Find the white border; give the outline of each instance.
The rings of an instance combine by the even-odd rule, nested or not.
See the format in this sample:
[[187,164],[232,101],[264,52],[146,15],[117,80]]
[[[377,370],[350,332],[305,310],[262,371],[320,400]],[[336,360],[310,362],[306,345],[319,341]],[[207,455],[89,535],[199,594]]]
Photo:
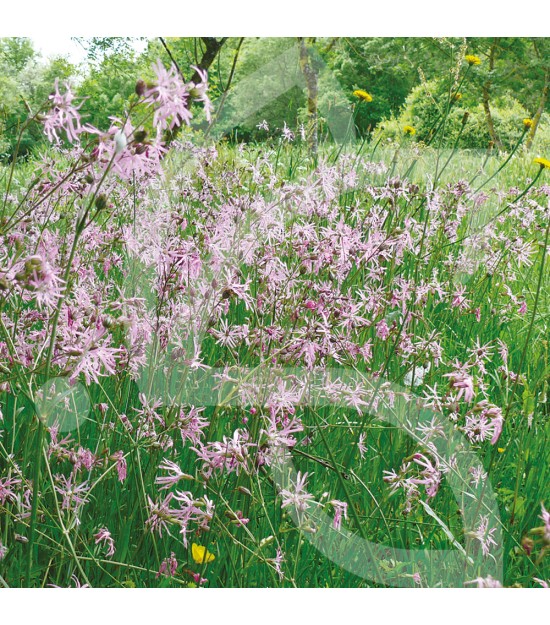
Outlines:
[[196,36],[212,35],[239,36],[486,36],[550,36],[547,1],[531,0],[523,6],[494,0],[460,0],[450,3],[433,0],[418,0],[414,2],[403,0],[375,1],[341,0],[329,2],[318,0],[276,0],[272,3],[253,0],[208,0],[194,3],[181,0],[96,0],[92,2],[76,2],[72,0],[25,0],[25,3],[3,2],[0,23],[0,36],[27,36],[39,34],[86,36]]
[[42,625],[72,623],[96,625],[99,621],[111,624],[130,623],[134,625],[164,623],[187,623],[233,625],[276,623],[280,625],[294,623],[343,625],[347,623],[382,623],[386,625],[410,623],[440,623],[446,625],[462,625],[466,622],[479,623],[533,623],[547,611],[548,594],[526,590],[454,589],[429,590],[411,589],[369,589],[361,590],[345,589],[275,590],[267,589],[245,590],[157,590],[53,590],[47,591],[32,590],[2,591],[2,618],[9,622],[38,623]]

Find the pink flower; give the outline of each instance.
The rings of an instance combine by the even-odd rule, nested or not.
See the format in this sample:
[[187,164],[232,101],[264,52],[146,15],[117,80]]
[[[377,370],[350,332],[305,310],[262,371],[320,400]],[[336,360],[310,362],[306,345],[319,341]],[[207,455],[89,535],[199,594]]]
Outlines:
[[293,132],[289,129],[285,121],[284,123],[284,127],[282,131],[282,138],[288,142],[293,142],[295,138],[295,136]]
[[79,509],[85,502],[85,497],[89,489],[88,482],[87,480],[79,484],[74,483],[75,474],[73,472],[68,479],[65,475],[59,475],[55,476],[56,483],[55,490],[62,495],[62,509],[67,510],[71,510],[76,514],[78,514]]
[[242,470],[248,473],[250,468],[249,455],[249,450],[256,445],[248,442],[249,438],[249,433],[245,430],[236,429],[231,438],[224,436],[222,441],[215,441],[202,444],[198,447],[191,448],[204,463],[203,470],[206,477],[210,477],[215,470],[230,473],[235,472],[238,476]]
[[347,514],[348,504],[344,502],[337,500],[331,500],[330,503],[333,507],[335,512],[333,523],[333,528],[340,531],[343,518],[347,520],[348,518]]
[[282,489],[280,492],[283,502],[281,507],[284,508],[290,506],[295,507],[298,511],[302,512],[309,508],[310,502],[315,497],[306,491],[306,485],[308,474],[307,472],[303,474],[299,471],[297,474],[295,482],[290,484],[289,488]]
[[60,142],[58,131],[64,131],[70,143],[78,143],[78,136],[86,129],[81,126],[81,118],[78,110],[81,104],[77,107],[73,105],[74,96],[68,83],[65,83],[66,92],[62,95],[59,90],[59,79],[56,78],[55,82],[54,91],[49,97],[51,104],[50,110],[45,114],[43,123],[45,132],[49,140],[59,144]]
[[111,460],[116,460],[117,465],[116,466],[117,474],[120,483],[124,482],[127,476],[127,463],[123,451],[118,451],[111,456]]
[[458,389],[459,391],[457,397],[458,401],[463,395],[466,402],[472,402],[475,396],[474,386],[474,382],[472,377],[463,371],[455,371],[455,372],[443,375],[451,380],[451,388]]
[[284,579],[284,573],[282,569],[282,563],[284,562],[285,558],[284,554],[278,546],[276,553],[276,557],[270,560],[272,562],[280,580]]
[[58,277],[58,271],[53,269],[49,262],[43,257],[39,255],[34,255],[27,258],[24,262],[24,271],[25,275],[19,282],[22,287],[26,290],[26,299],[35,299],[40,309],[41,308],[52,310],[57,306],[58,300],[63,296],[64,284],[63,280]]
[[383,339],[381,340],[386,340],[389,336],[390,335],[389,328],[386,321],[383,318],[376,326],[376,335],[377,337]]
[[145,102],[155,105],[153,122],[156,128],[163,132],[167,127],[171,129],[184,123],[189,124],[192,117],[188,104],[190,94],[187,86],[183,82],[174,64],[167,70],[159,59],[153,66],[156,77],[156,85],[145,91]]
[[5,478],[0,480],[0,504],[4,505],[8,501],[12,501],[12,502],[16,500],[16,494],[14,488],[22,482],[19,478]]
[[188,440],[196,446],[204,435],[203,430],[209,426],[209,421],[204,418],[201,414],[204,408],[197,408],[193,406],[187,411],[181,410],[177,420],[177,426],[181,435],[182,443]]
[[190,571],[189,572],[189,573],[192,577],[195,583],[199,586],[201,586],[208,582],[208,578],[202,578],[199,573],[194,573]]
[[157,477],[155,481],[156,484],[161,485],[161,489],[167,489],[178,484],[180,480],[185,479],[183,480],[193,479],[190,475],[183,473],[178,465],[171,461],[164,459],[162,463],[159,466],[159,470],[168,471],[170,475],[166,476]]
[[169,493],[160,503],[156,503],[148,496],[147,496],[150,515],[146,522],[151,531],[157,531],[162,538],[162,531],[167,529],[169,525],[175,522],[175,518],[173,512],[170,508],[169,505],[173,497],[173,493]]
[[497,544],[492,535],[496,532],[497,527],[489,529],[488,524],[489,520],[489,516],[481,516],[478,524],[475,530],[467,533],[470,537],[478,540],[481,546],[482,552],[485,557],[489,555],[492,546],[496,546]]
[[360,455],[362,459],[363,459],[368,449],[364,442],[366,438],[366,433],[362,432],[359,437],[358,443],[357,443]]
[[156,575],[158,579],[161,575],[169,577],[173,577],[177,571],[178,563],[173,551],[170,556],[164,559],[160,566],[159,570]]
[[422,479],[417,478],[412,481],[417,484],[421,484],[425,486],[426,492],[429,498],[433,498],[437,494],[441,481],[441,473],[430,461],[427,457],[417,452],[413,457],[414,462],[419,466],[423,468],[422,475]]
[[115,552],[115,548],[114,541],[108,529],[106,528],[101,528],[94,536],[96,545],[102,542],[106,544],[108,548],[106,553],[107,557],[112,557]]

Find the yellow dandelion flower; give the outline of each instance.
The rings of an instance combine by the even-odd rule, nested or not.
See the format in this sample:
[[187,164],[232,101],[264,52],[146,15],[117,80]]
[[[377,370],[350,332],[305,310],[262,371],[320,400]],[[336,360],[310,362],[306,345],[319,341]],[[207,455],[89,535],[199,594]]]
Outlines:
[[362,101],[368,102],[372,102],[373,98],[367,91],[359,89],[358,89],[353,92],[353,95]]
[[411,136],[415,134],[416,132],[415,128],[409,125],[405,125],[403,128],[403,132],[408,135]]
[[523,119],[523,123],[524,127],[526,130],[532,128],[533,124],[534,123],[532,119],[528,118],[524,118],[526,119]]
[[546,169],[550,169],[550,160],[543,158],[535,158],[534,161],[535,164],[539,164],[541,168],[541,169],[546,168]]
[[208,552],[206,548],[195,543],[192,543],[192,557],[196,564],[201,564],[208,563],[212,562],[215,558],[214,554]]
[[481,64],[481,60],[478,56],[470,54],[465,56],[466,61],[470,66],[475,65],[479,65]]
[[505,448],[500,447],[497,449],[500,454],[501,452],[501,454],[505,452]]

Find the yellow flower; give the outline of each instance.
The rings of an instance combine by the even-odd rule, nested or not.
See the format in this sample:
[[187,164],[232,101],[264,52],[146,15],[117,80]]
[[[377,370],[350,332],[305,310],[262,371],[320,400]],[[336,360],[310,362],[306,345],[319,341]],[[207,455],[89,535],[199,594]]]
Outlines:
[[201,564],[208,563],[212,562],[215,558],[214,554],[208,552],[206,548],[195,543],[192,543],[192,556],[196,564]]
[[455,102],[460,100],[462,98],[462,94],[460,92],[456,92],[453,96],[452,98]]
[[497,449],[500,454],[501,452],[501,454],[505,452],[505,448],[500,447]]
[[532,119],[528,118],[524,118],[526,119],[523,119],[523,123],[524,127],[526,130],[532,128],[533,124],[534,123]]
[[409,125],[405,125],[403,128],[404,133],[411,136],[415,134],[416,132],[415,128]]
[[541,166],[541,170],[543,168],[550,169],[550,160],[543,158],[536,158],[535,160],[534,158],[534,163],[538,164]]
[[368,102],[372,102],[373,98],[367,91],[359,89],[358,89],[353,92],[354,96],[358,98],[362,101]]
[[475,55],[466,55],[465,58],[466,61],[470,66],[475,65],[480,65],[481,63],[481,59]]

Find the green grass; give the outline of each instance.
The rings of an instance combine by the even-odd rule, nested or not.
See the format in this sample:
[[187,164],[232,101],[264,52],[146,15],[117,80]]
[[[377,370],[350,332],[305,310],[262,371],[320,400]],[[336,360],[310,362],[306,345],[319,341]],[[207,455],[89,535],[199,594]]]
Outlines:
[[[203,486],[194,455],[172,434],[174,445],[168,452],[137,439],[121,425],[120,414],[131,415],[139,405],[137,383],[124,372],[86,387],[92,412],[72,435],[76,446],[88,447],[101,457],[103,450],[124,450],[128,464],[128,479],[120,484],[112,462],[90,473],[91,491],[79,525],[72,524],[52,489],[52,473],[67,472],[69,463],[52,466],[46,458],[42,472],[30,586],[69,585],[73,574],[94,586],[194,586],[188,570],[203,572],[210,586],[231,587],[295,586],[316,587],[363,587],[377,584],[346,571],[315,547],[281,504],[271,472],[263,468],[248,474],[217,475]],[[527,226],[507,210],[499,231],[511,241],[518,235],[534,244],[533,264],[519,266],[512,250],[503,245],[497,270],[488,273],[484,265],[463,279],[472,310],[479,309],[480,320],[442,303],[431,294],[424,303],[413,306],[415,340],[426,339],[437,332],[446,363],[432,367],[420,387],[413,389],[418,396],[435,384],[443,388],[453,360],[464,362],[477,341],[482,345],[501,339],[510,347],[508,367],[522,376],[517,383],[502,378],[498,354],[489,360],[483,380],[490,401],[500,407],[507,418],[497,447],[483,444],[475,449],[488,474],[499,504],[503,541],[504,585],[532,586],[532,578],[550,579],[550,568],[540,545],[528,556],[521,542],[539,524],[540,502],[548,502],[550,410],[548,383],[550,375],[549,347],[550,287],[545,230],[544,213]],[[421,506],[404,515],[402,494],[391,495],[382,471],[395,469],[419,447],[403,429],[340,407],[314,404],[297,408],[311,441],[291,454],[295,469],[309,474],[308,490],[318,498],[330,491],[330,498],[349,502],[349,520],[344,524],[350,531],[395,548],[453,549],[446,528],[464,546],[464,525],[455,496],[445,481],[431,505],[433,515]],[[177,531],[159,536],[146,530],[147,496],[156,497],[154,484],[160,461],[168,456],[194,478],[179,487],[212,499],[217,508],[209,530],[191,537],[217,556],[213,562],[197,568]],[[0,395],[4,419],[0,450],[0,478],[15,472],[14,461],[28,480],[36,458],[37,422],[35,412],[14,371],[1,373],[18,390]],[[401,153],[393,175],[408,175],[423,191],[436,183],[449,206],[453,205],[445,185],[472,179],[482,169],[474,186],[496,173],[504,158],[462,152],[454,155],[440,177],[434,174],[447,160],[447,155],[422,150],[412,171],[408,169],[416,157]],[[420,282],[438,268],[441,281],[450,286],[456,282],[456,245],[449,245],[443,222],[423,242],[421,255],[406,251],[401,262],[390,261],[385,265],[384,288],[399,278]],[[0,575],[11,587],[25,584],[29,544],[17,539],[29,535],[29,517],[17,517],[17,503],[0,504],[0,539],[10,550],[0,564]],[[208,174],[217,189],[224,171],[237,170],[241,197],[264,193],[246,168],[263,146],[251,146],[246,154],[220,145],[220,155]],[[401,386],[408,370],[393,349],[398,329],[387,342],[377,341],[375,325],[360,330],[361,342],[374,341],[373,357],[368,369]],[[220,440],[242,426],[245,415],[254,441],[261,425],[244,407],[221,404],[204,408],[210,423],[207,440]],[[360,185],[338,197],[342,220],[355,226],[376,206],[364,185],[381,185],[388,174],[360,174]],[[209,366],[257,367],[263,357],[242,345],[236,350],[219,347],[209,335],[204,339],[202,359]],[[302,148],[283,147],[270,158],[281,185],[311,174],[313,164]],[[519,153],[483,190],[525,188],[538,171],[529,155]],[[433,217],[423,201],[410,197],[398,201],[385,227],[388,235],[407,227],[407,219],[414,216],[426,233]],[[270,311],[262,319],[231,299],[228,320],[257,327],[274,320]],[[107,559],[91,538],[99,527],[109,527],[116,541],[116,555]],[[188,227],[185,234],[200,239],[204,214],[199,203],[187,208]],[[361,153],[370,160],[385,162],[391,171],[395,149],[365,145]],[[368,280],[367,268],[361,267],[347,276],[340,291],[354,293]],[[380,566],[401,585],[415,585],[404,573],[404,565],[388,560]],[[180,565],[174,578],[156,577],[162,560],[174,551]],[[525,298],[528,313],[523,316],[512,310],[503,284],[510,282],[515,296]],[[283,301],[278,316],[290,331],[297,321],[291,316],[297,302]],[[167,184],[174,207],[178,201],[176,175],[183,165],[175,158]],[[271,563],[279,546],[285,554],[284,578],[280,580]],[[361,462],[354,449],[360,426],[366,434],[367,453]],[[349,367],[364,376],[368,368],[351,360],[326,363],[329,368]],[[243,276],[250,278],[253,296],[263,289],[252,267],[245,267]],[[276,251],[289,267],[298,268],[290,246]],[[310,279],[318,283],[335,281],[330,269],[325,267]],[[507,206],[492,194],[489,218]],[[251,521],[244,527],[231,522],[231,515],[239,511]],[[30,178],[30,163],[15,172],[22,184]],[[121,287],[139,292],[139,276],[133,286],[120,274]],[[166,409],[167,430],[176,410]],[[336,151],[327,147],[325,157],[337,159]],[[318,229],[328,225],[322,217],[314,221]],[[109,405],[106,416],[97,408],[100,403]],[[35,387],[41,382],[40,369],[32,381]],[[542,207],[547,201],[542,193],[536,197]],[[359,147],[344,150],[354,158]],[[464,222],[457,233],[467,235]],[[276,194],[265,190],[268,202]]]

